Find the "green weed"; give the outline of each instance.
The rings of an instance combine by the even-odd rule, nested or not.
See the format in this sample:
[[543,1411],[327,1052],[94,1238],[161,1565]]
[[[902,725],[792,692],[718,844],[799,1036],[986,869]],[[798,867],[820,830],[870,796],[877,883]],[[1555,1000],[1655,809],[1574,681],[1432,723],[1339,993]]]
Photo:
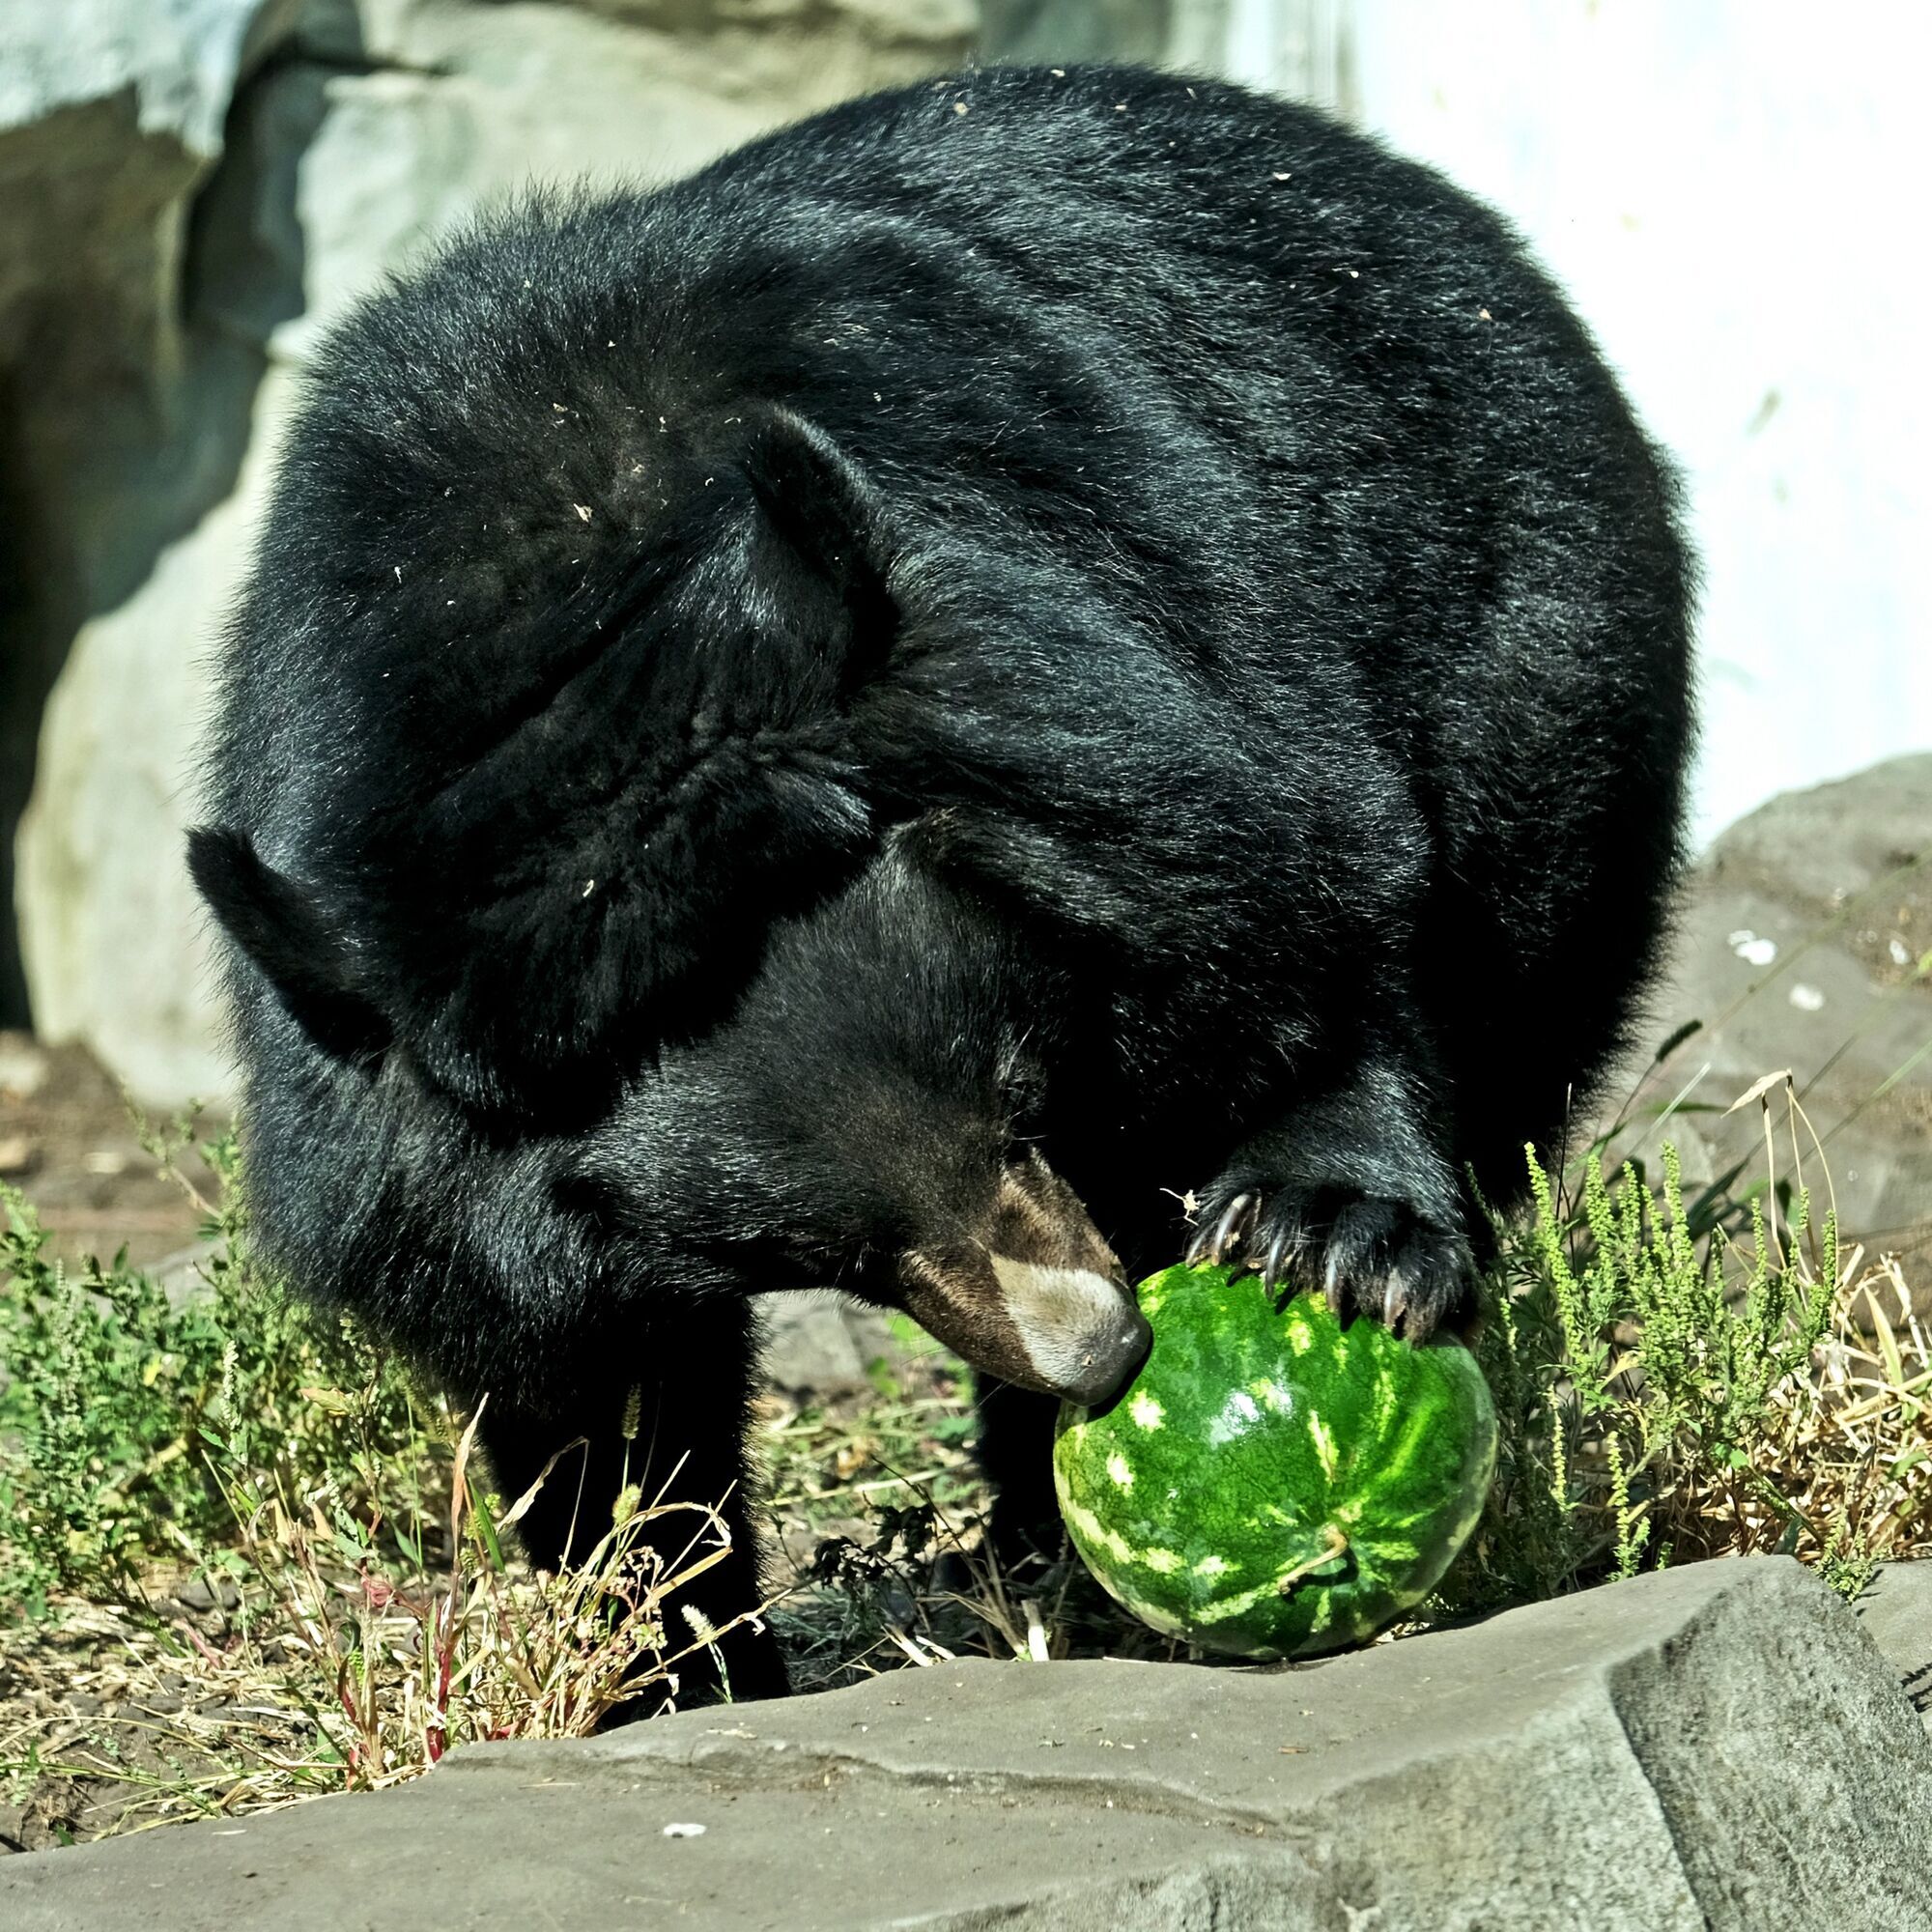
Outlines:
[[[0,1605],[42,1617],[56,1593],[100,1594],[132,1585],[146,1558],[198,1559],[235,1530],[229,1492],[235,1472],[279,1466],[297,1489],[326,1492],[336,1509],[392,1524],[420,1504],[425,1471],[449,1462],[448,1438],[401,1372],[349,1321],[297,1303],[260,1276],[247,1259],[238,1147],[228,1134],[200,1150],[222,1185],[213,1202],[196,1194],[210,1249],[202,1269],[207,1289],[178,1304],[122,1255],[73,1270],[47,1257],[48,1236],[19,1191],[0,1184]],[[192,1140],[192,1114],[147,1137],[151,1153],[184,1184],[176,1158]]]
[[[1675,1151],[1665,1146],[1654,1193],[1633,1166],[1606,1178],[1600,1147],[1582,1162],[1579,1189],[1568,1199],[1530,1151],[1533,1214],[1521,1225],[1497,1227],[1499,1259],[1477,1349],[1496,1401],[1501,1433],[1497,1480],[1483,1526],[1443,1595],[1456,1610],[1542,1598],[1644,1569],[1723,1554],[1791,1552],[1816,1564],[1834,1588],[1855,1596],[1879,1561],[1922,1553],[1932,1542],[1932,1349],[1897,1264],[1842,1253],[1833,1212],[1817,1216],[1801,1175],[1781,1189],[1766,1179],[1739,1199],[1706,1195],[1687,1205]],[[1794,1130],[1804,1120],[1794,1096],[1788,1098]]]

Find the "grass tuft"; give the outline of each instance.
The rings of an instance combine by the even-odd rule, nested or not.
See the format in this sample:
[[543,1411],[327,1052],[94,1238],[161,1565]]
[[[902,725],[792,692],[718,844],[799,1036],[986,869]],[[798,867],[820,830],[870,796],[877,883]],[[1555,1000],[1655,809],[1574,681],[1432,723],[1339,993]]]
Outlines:
[[[1842,1249],[1833,1209],[1817,1215],[1800,1150],[1809,1139],[1814,1169],[1823,1165],[1787,1075],[1744,1096],[1766,1117],[1765,1172],[1742,1197],[1711,1191],[1687,1204],[1675,1151],[1665,1146],[1654,1191],[1634,1164],[1606,1178],[1601,1147],[1591,1150],[1568,1197],[1529,1153],[1534,1213],[1524,1225],[1498,1227],[1500,1257],[1479,1350],[1503,1429],[1497,1480],[1483,1525],[1444,1590],[1444,1605],[1461,1610],[1542,1598],[1649,1568],[1728,1554],[1790,1553],[1816,1565],[1835,1589],[1855,1597],[1878,1563],[1932,1553],[1932,1341],[1897,1261]],[[1790,1176],[1778,1182],[1772,1095],[1779,1094],[1794,1151]]]

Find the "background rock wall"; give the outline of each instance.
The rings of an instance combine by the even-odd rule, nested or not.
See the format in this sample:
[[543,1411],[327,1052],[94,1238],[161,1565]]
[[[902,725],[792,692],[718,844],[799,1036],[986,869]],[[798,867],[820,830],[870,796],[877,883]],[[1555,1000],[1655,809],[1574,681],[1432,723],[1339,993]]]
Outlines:
[[[267,39],[285,29],[258,0],[209,0],[136,8],[115,0],[75,0],[62,11],[12,8],[0,15],[0,884],[12,886],[14,824],[31,790],[42,705],[82,623],[136,594],[162,545],[185,531],[232,484],[237,452],[213,428],[185,297],[193,199],[217,164],[231,95]],[[27,994],[17,952],[0,937],[0,1025],[24,1018]],[[72,915],[72,879],[51,900],[38,879],[22,896],[29,915]]]

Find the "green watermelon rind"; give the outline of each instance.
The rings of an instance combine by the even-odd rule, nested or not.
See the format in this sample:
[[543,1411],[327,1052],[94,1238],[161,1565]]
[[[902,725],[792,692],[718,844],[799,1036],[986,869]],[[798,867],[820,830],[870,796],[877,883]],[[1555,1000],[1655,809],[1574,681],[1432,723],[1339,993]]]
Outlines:
[[1468,1350],[1445,1339],[1417,1348],[1367,1320],[1344,1327],[1321,1297],[1300,1293],[1279,1310],[1258,1279],[1224,1268],[1177,1268],[1150,1280],[1140,1297],[1155,1336],[1150,1361],[1124,1395],[1097,1415],[1067,1404],[1062,1410],[1053,1456],[1056,1491],[1070,1536],[1088,1567],[1118,1603],[1155,1630],[1229,1655],[1271,1662],[1358,1643],[1428,1597],[1476,1526],[1493,1475],[1497,1431],[1488,1386]]

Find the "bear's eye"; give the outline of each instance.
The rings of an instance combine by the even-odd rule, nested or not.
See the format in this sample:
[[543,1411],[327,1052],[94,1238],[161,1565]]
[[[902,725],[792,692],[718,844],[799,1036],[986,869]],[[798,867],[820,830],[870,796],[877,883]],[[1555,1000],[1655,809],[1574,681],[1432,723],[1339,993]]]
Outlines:
[[555,1177],[551,1183],[552,1201],[560,1213],[584,1225],[593,1236],[606,1239],[615,1234],[618,1205],[616,1192],[606,1179],[590,1174],[573,1173]]

